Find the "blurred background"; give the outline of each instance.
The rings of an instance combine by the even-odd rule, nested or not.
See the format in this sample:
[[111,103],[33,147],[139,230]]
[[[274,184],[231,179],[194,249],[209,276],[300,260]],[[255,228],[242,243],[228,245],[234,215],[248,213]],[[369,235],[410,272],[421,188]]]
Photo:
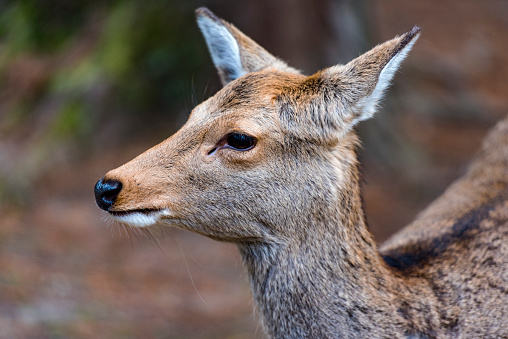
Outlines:
[[93,184],[107,172],[169,136],[184,123],[192,107],[220,90],[218,78],[194,20],[194,9],[205,6],[232,23],[277,56],[308,74],[330,65],[347,62],[373,46],[407,31],[415,24],[422,26],[422,35],[402,67],[377,116],[358,127],[364,143],[365,202],[370,227],[379,243],[409,222],[453,180],[463,172],[490,127],[508,114],[508,2],[503,0],[431,0],[425,1],[383,0],[178,0],[112,1],[23,0],[0,2],[0,338],[264,338],[253,307],[246,275],[235,247],[174,229],[156,230],[155,240],[127,234],[106,219],[93,200]]

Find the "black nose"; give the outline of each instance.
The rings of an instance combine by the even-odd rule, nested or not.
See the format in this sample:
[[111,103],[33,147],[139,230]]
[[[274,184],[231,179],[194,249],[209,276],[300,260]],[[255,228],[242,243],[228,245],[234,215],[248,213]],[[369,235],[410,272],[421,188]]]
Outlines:
[[106,180],[100,179],[96,184],[94,190],[97,205],[102,209],[108,211],[109,209],[114,203],[118,195],[122,188],[122,183],[118,181],[114,180]]

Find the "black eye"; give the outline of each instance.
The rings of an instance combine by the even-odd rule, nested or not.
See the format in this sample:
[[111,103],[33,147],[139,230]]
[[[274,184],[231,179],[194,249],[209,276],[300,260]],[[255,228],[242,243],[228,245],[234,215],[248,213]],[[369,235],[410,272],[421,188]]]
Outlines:
[[232,148],[238,150],[246,150],[250,149],[254,146],[256,142],[255,138],[245,134],[235,133],[231,133],[227,138],[227,144]]

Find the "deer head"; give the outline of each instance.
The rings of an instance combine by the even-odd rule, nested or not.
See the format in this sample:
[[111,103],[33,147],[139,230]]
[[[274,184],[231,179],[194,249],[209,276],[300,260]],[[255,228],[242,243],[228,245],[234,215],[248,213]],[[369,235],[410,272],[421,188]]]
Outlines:
[[162,221],[215,239],[236,242],[279,242],[305,236],[307,230],[301,227],[303,221],[310,225],[329,215],[344,218],[344,210],[361,210],[359,195],[356,150],[358,143],[353,127],[359,122],[371,117],[400,64],[418,37],[420,29],[415,27],[405,34],[383,43],[345,65],[332,66],[309,76],[303,75],[266,51],[232,25],[218,18],[208,9],[197,9],[197,19],[224,87],[215,95],[194,108],[186,124],[174,135],[120,167],[109,172],[95,186],[97,204],[121,222],[136,227],[145,227]]

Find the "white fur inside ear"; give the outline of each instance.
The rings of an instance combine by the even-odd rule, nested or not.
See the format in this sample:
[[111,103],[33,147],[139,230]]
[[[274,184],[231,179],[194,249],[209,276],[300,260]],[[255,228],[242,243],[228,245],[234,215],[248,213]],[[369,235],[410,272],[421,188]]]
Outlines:
[[364,98],[359,102],[359,106],[363,113],[354,121],[354,123],[371,118],[374,114],[380,101],[381,101],[385,91],[389,86],[398,68],[409,52],[419,36],[416,36],[390,60],[380,73],[378,81],[374,89],[370,95]]
[[222,72],[228,82],[240,77],[246,73],[242,67],[238,43],[226,27],[210,18],[205,16],[200,16],[197,20],[198,25],[203,34],[214,64],[218,70]]

